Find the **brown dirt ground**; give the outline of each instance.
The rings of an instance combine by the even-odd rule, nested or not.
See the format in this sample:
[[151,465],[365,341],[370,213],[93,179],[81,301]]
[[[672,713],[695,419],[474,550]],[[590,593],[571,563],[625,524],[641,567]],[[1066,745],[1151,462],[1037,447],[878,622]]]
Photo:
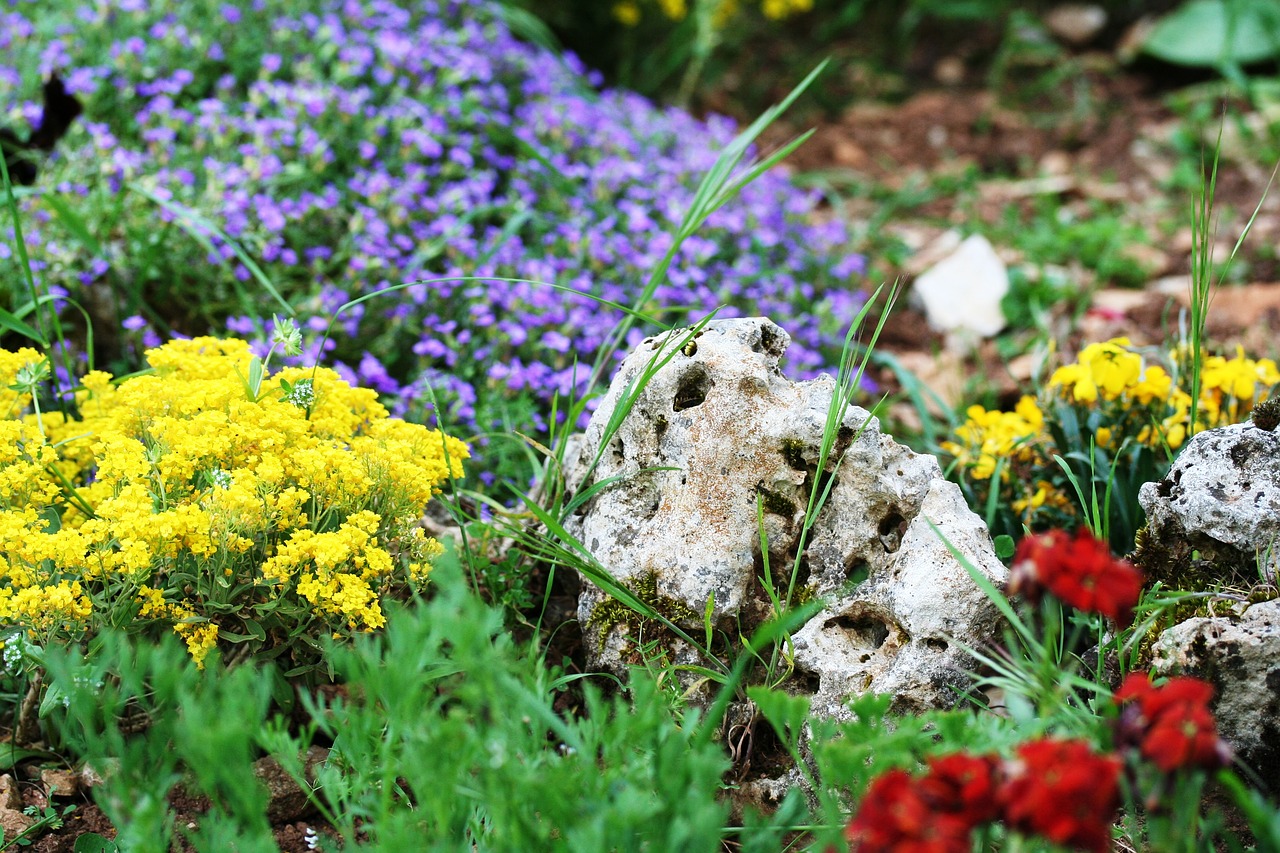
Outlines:
[[[856,103],[831,120],[818,123],[813,137],[787,160],[795,172],[836,175],[885,189],[942,185],[976,169],[979,176],[973,189],[931,194],[923,204],[895,213],[872,238],[897,238],[912,251],[898,264],[879,260],[869,245],[874,280],[908,282],[908,299],[898,302],[881,339],[880,350],[893,353],[948,403],[958,403],[974,376],[982,376],[1004,401],[1026,391],[1034,369],[1030,358],[1010,358],[988,339],[970,355],[949,352],[942,335],[930,330],[921,312],[909,304],[909,281],[940,258],[930,255],[930,243],[952,228],[966,234],[996,224],[1013,204],[1028,218],[1034,205],[1048,196],[1074,217],[1087,217],[1094,201],[1116,204],[1153,239],[1126,250],[1149,272],[1149,283],[1141,289],[1106,287],[1081,267],[1067,270],[1082,292],[1092,292],[1088,310],[1079,318],[1069,316],[1069,305],[1053,313],[1060,352],[1071,354],[1084,342],[1126,335],[1137,345],[1161,345],[1174,339],[1178,309],[1185,306],[1193,240],[1190,224],[1191,197],[1174,197],[1166,187],[1180,158],[1171,141],[1186,126],[1169,105],[1170,81],[1158,74],[1123,67],[1106,53],[1079,56],[1078,96],[1090,107],[1083,113],[1040,102],[1019,103],[1017,97],[982,86],[928,84],[899,103]],[[1280,244],[1280,192],[1267,196],[1237,263],[1247,264],[1250,279],[1218,289],[1206,330],[1215,350],[1232,350],[1239,344],[1251,355],[1277,357],[1276,329],[1280,326],[1280,271],[1273,248]],[[1229,122],[1215,195],[1218,218],[1215,258],[1224,259],[1267,188],[1272,166],[1251,159],[1248,146],[1233,139]],[[844,200],[846,214],[856,227],[874,216],[879,200],[856,197]],[[779,125],[770,130],[766,149],[794,137],[804,126]],[[997,243],[996,250],[1009,265],[1035,260]],[[896,384],[888,371],[877,377],[887,388]]]

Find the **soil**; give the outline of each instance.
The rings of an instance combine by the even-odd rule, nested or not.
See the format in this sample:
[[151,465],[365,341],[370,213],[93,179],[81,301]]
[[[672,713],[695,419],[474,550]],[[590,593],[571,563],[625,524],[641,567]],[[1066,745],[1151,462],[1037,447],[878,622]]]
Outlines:
[[[60,812],[69,805],[75,808],[64,816],[61,828],[36,835],[26,849],[38,853],[73,853],[76,841],[83,834],[94,833],[109,839],[115,839],[116,831],[110,820],[92,800],[87,791],[70,798],[58,797],[53,798],[53,806]],[[307,853],[314,848],[308,842],[312,835],[334,835],[332,828],[317,817],[281,822],[273,827],[275,841],[281,853]],[[179,790],[169,797],[176,828],[194,828],[210,806],[207,799],[189,796]],[[37,781],[19,787],[24,805],[42,810],[49,804],[48,789]],[[177,853],[193,849],[177,841],[172,849]]]
[[[1262,118],[1241,101],[1222,102],[1220,85],[1207,76],[1117,59],[1129,34],[1119,27],[1085,51],[1062,49],[1053,65],[1031,63],[1000,76],[993,73],[991,29],[937,31],[903,65],[917,70],[887,88],[894,96],[872,101],[849,92],[824,97],[849,102],[837,111],[778,123],[767,131],[762,148],[773,148],[811,127],[814,135],[786,160],[799,177],[836,190],[839,207],[869,257],[869,284],[899,280],[907,286],[880,339],[878,350],[892,354],[948,404],[960,403],[980,376],[999,405],[1009,405],[1027,389],[1037,366],[1032,356],[1016,356],[1028,330],[1007,329],[1001,341],[985,340],[971,352],[932,330],[910,298],[910,281],[938,261],[942,235],[987,233],[1006,265],[1035,270],[1040,261],[999,240],[1011,220],[1027,228],[1049,205],[1062,220],[1089,221],[1100,205],[1146,237],[1123,250],[1146,275],[1143,281],[1113,282],[1071,259],[1062,267],[1079,294],[1050,308],[1050,327],[1059,352],[1069,356],[1086,342],[1127,335],[1135,345],[1168,347],[1176,336],[1179,311],[1187,307],[1192,251],[1191,207],[1200,167],[1188,148],[1214,153],[1219,115],[1225,119],[1215,193],[1215,261],[1226,259],[1260,200],[1261,208],[1233,266],[1237,275],[1217,290],[1207,324],[1210,349],[1231,352],[1240,345],[1253,357],[1278,357],[1275,329],[1280,325],[1280,194],[1266,194],[1274,163],[1260,159],[1280,150]],[[1198,134],[1187,117],[1191,102],[1212,118]],[[1043,83],[1066,63],[1073,69],[1055,88]],[[733,95],[710,97],[713,107],[732,109]],[[888,390],[898,383],[887,369],[875,377]]]

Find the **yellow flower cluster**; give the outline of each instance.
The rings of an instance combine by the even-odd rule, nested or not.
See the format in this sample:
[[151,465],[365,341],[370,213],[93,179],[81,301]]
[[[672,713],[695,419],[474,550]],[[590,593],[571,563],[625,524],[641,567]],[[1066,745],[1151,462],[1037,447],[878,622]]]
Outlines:
[[989,479],[995,472],[999,460],[1031,461],[1037,458],[1035,442],[1041,435],[1044,423],[1043,415],[1033,396],[1023,396],[1013,412],[989,411],[981,406],[970,406],[966,412],[967,421],[956,430],[957,442],[943,442],[943,448],[956,457],[975,479]]
[[[460,476],[468,450],[460,440],[390,417],[371,390],[351,387],[330,369],[286,368],[250,388],[251,352],[245,342],[205,337],[169,343],[146,354],[152,371],[116,382],[105,372],[88,373],[76,395],[78,420],[45,411],[41,424],[22,411],[30,401],[7,391],[10,414],[0,429],[0,623],[48,635],[83,636],[120,609],[172,626],[200,664],[217,643],[220,631],[256,625],[269,642],[297,636],[300,631],[371,630],[384,624],[379,598],[395,589],[423,582],[442,546],[425,536],[418,522],[426,504],[448,478]],[[0,352],[0,389],[12,384],[18,370],[41,357],[33,351]]]
[[[1079,423],[1096,423],[1092,436],[1098,447],[1117,449],[1127,438],[1147,447],[1178,449],[1192,433],[1245,419],[1256,402],[1261,402],[1280,381],[1276,363],[1269,359],[1248,359],[1240,349],[1234,358],[1204,357],[1195,425],[1190,424],[1192,398],[1187,388],[1187,371],[1181,370],[1181,384],[1160,364],[1146,363],[1127,338],[1121,337],[1084,346],[1076,361],[1054,370],[1040,402],[1024,396],[1013,412],[989,411],[977,405],[968,409],[966,422],[956,429],[956,439],[942,445],[975,480],[990,479],[1003,459],[1001,480],[1019,492],[1011,501],[1016,511],[1027,514],[1045,506],[1066,506],[1066,498],[1047,481],[1034,475],[1054,452],[1065,453],[1071,448],[1053,448],[1044,413],[1052,405],[1066,403],[1076,410]],[[1178,363],[1178,353],[1172,353],[1170,363]]]
[[[813,0],[760,0],[760,11],[769,20],[782,20],[797,14],[801,14],[813,10]],[[643,9],[640,0],[622,0],[613,6],[613,14],[616,20],[628,27],[638,26],[643,17]],[[669,21],[682,21],[689,13],[689,0],[652,0],[659,13]],[[740,12],[740,0],[718,0],[712,12],[712,21],[718,29]]]

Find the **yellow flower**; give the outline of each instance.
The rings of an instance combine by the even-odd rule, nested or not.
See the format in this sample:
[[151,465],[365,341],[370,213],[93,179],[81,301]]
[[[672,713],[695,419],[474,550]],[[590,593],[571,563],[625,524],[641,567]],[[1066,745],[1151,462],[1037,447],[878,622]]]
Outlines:
[[1116,400],[1139,380],[1142,370],[1141,356],[1126,349],[1130,344],[1129,338],[1119,337],[1106,342],[1089,344],[1081,351],[1077,363],[1061,367],[1050,376],[1049,386],[1071,387],[1071,397],[1075,402],[1094,403],[1100,395],[1107,400]]
[[210,622],[182,622],[174,626],[174,631],[184,640],[193,661],[199,669],[204,669],[206,657],[215,648],[218,637],[218,627]]
[[672,20],[682,20],[687,14],[686,0],[657,0],[659,7],[665,16]]
[[966,410],[967,421],[956,430],[957,442],[944,442],[943,447],[969,469],[971,475],[976,479],[989,479],[994,473],[1000,459],[1028,461],[1036,456],[1031,441],[1041,433],[1043,425],[1043,414],[1032,396],[1023,396],[1013,412],[987,411],[983,406],[973,405]]
[[1131,395],[1142,405],[1147,405],[1154,401],[1168,400],[1173,389],[1172,379],[1164,369],[1157,365],[1150,365],[1143,371],[1140,381],[1134,385],[1130,391]]
[[[22,410],[28,401],[9,396],[10,414],[0,422],[0,620],[79,640],[97,618],[90,600],[130,602],[141,619],[170,622],[199,664],[218,643],[218,627],[201,615],[203,602],[233,594],[232,606],[257,607],[265,594],[294,598],[292,632],[317,615],[327,617],[317,630],[330,631],[334,616],[353,630],[371,630],[383,625],[380,595],[423,581],[443,547],[417,527],[426,504],[449,477],[461,476],[466,445],[439,432],[391,418],[372,390],[351,387],[332,370],[287,368],[264,380],[254,400],[243,381],[252,355],[244,341],[201,338],[171,342],[146,354],[155,372],[112,383],[109,373],[90,372],[76,396],[81,421],[46,412],[44,435]],[[38,352],[0,352],[0,379],[36,361]],[[313,396],[304,407],[283,388],[306,381]],[[55,471],[75,488],[74,500],[63,497]]]
[[812,9],[812,0],[763,0],[761,8],[764,16],[773,20],[781,20],[793,14],[806,12]]
[[636,26],[639,22],[641,18],[641,12],[637,3],[632,0],[625,0],[614,5],[613,10],[613,14],[616,19],[625,26],[632,27]]

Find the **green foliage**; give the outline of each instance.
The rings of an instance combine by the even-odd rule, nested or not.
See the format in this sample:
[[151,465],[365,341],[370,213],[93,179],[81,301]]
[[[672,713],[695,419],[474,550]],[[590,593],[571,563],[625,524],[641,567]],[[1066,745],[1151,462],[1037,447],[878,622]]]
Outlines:
[[[84,652],[73,647],[48,649],[46,659],[50,683],[60,701],[50,703],[47,713],[74,756],[97,768],[105,781],[94,789],[95,799],[117,829],[117,845],[128,851],[167,851],[174,837],[181,835],[198,850],[226,850],[229,838],[243,851],[275,849],[266,814],[267,791],[253,778],[254,734],[266,722],[272,682],[253,666],[210,670],[207,676],[188,658],[181,644],[170,636],[155,644],[117,632],[104,634]],[[176,826],[166,798],[180,783],[186,792],[210,797],[211,815],[195,831]]]
[[42,810],[32,805],[24,809],[23,813],[36,820],[29,827],[11,838],[5,838],[3,830],[0,830],[0,851],[7,850],[15,846],[24,848],[30,846],[33,839],[48,831],[58,830],[64,826],[66,816],[76,809],[74,805],[67,805],[60,810],[51,805],[46,805]]
[[1064,266],[1074,262],[1081,265],[1096,277],[1097,286],[1137,287],[1146,282],[1150,272],[1132,253],[1132,247],[1151,243],[1151,237],[1127,216],[1123,206],[1096,200],[1089,203],[1088,210],[1077,213],[1061,205],[1058,198],[1040,195],[1036,200],[1032,214],[1026,217],[1017,206],[1006,207],[997,234],[1020,251],[1037,267]]
[[1143,42],[1144,51],[1164,61],[1189,66],[1217,68],[1226,74],[1237,73],[1240,66],[1271,59],[1280,59],[1280,9],[1271,0],[1187,0],[1178,9],[1161,19]]
[[[716,742],[702,734],[713,718],[674,718],[644,677],[633,678],[628,694],[606,697],[595,684],[579,684],[576,715],[556,710],[573,682],[515,643],[504,630],[502,616],[468,591],[456,561],[445,561],[436,597],[393,610],[385,631],[327,651],[345,687],[338,699],[303,698],[310,722],[300,730],[270,712],[270,680],[252,665],[198,670],[172,638],[153,645],[113,632],[85,651],[54,650],[48,658],[49,676],[67,705],[50,708],[74,755],[103,770],[105,780],[94,795],[120,832],[117,844],[130,851],[165,851],[178,835],[198,850],[274,850],[265,814],[266,794],[249,769],[260,747],[270,752],[304,785],[346,843],[374,850],[453,850],[465,842],[480,850],[717,850],[728,811],[717,795],[728,760]],[[213,808],[196,830],[176,826],[165,798],[179,784],[188,794],[208,796]],[[333,743],[327,759],[309,779],[300,757],[318,736]],[[124,722],[143,721],[135,732]]]

